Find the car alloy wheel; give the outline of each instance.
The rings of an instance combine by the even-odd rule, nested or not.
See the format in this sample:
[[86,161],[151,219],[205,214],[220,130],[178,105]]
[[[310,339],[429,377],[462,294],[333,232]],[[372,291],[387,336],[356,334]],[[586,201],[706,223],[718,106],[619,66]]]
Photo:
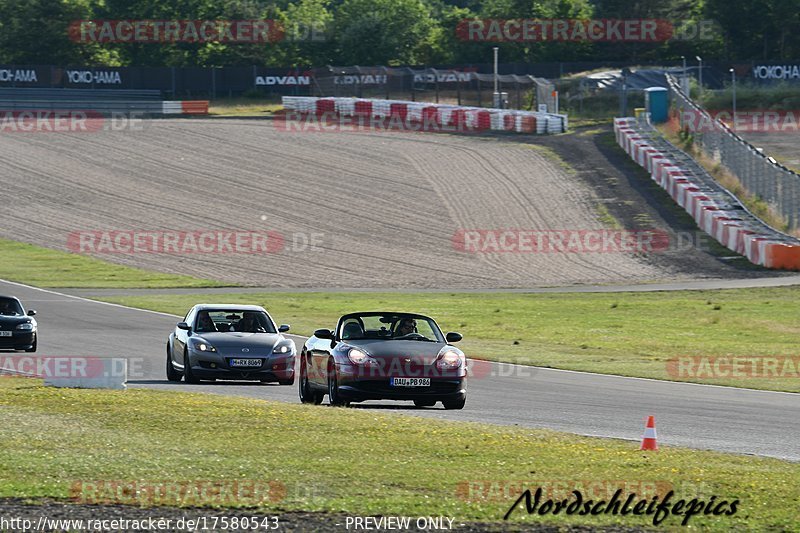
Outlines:
[[200,382],[200,381],[193,373],[191,369],[188,353],[184,352],[184,379],[186,383],[192,384],[196,384]]
[[182,377],[181,373],[175,369],[172,360],[171,354],[171,350],[169,345],[167,345],[166,352],[167,352],[166,363],[166,374],[168,381],[175,382],[180,382]]
[[38,340],[38,334],[37,336],[35,333],[33,342],[31,347],[26,349],[25,348],[25,352],[32,353],[32,352],[36,352],[37,348]]
[[350,403],[348,401],[341,397],[339,390],[337,373],[336,371],[335,364],[329,364],[328,381],[328,392],[330,405],[335,406],[347,407]]
[[322,402],[324,395],[316,391],[312,390],[308,378],[307,365],[305,361],[305,356],[302,357],[300,366],[299,389],[299,394],[301,403],[318,405]]

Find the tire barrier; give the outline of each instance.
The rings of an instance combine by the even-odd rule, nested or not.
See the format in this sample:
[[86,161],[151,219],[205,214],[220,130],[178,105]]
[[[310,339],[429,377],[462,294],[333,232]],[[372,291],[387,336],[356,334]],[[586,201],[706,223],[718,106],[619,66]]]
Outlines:
[[510,131],[522,133],[549,134],[564,133],[568,128],[568,119],[566,115],[514,110],[497,109],[390,100],[377,100],[350,98],[327,98],[284,96],[282,102],[285,110],[303,115],[312,114],[319,116],[361,117],[396,120],[400,122],[417,124],[424,123],[444,126],[453,131]]
[[209,111],[209,101],[162,101],[162,114],[167,115],[179,114],[186,115],[207,115]]
[[729,249],[746,257],[751,263],[773,269],[800,271],[800,240],[782,233],[766,224],[747,210],[736,197],[720,185],[692,158],[669,143],[648,125],[642,125],[634,118],[618,118],[613,120],[616,141],[632,159],[649,172],[652,179],[668,193],[697,223],[699,228]]

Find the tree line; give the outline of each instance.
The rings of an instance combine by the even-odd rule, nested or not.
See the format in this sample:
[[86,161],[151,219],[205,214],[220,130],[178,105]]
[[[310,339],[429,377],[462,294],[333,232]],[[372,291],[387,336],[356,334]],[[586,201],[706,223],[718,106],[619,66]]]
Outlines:
[[[800,0],[294,0],[178,0],[174,1],[132,0],[0,0],[0,63],[117,66],[228,66],[419,65],[471,64],[491,62],[493,46],[499,46],[502,62],[621,61],[636,63],[679,60],[700,55],[706,60],[800,60]],[[77,20],[146,20],[272,20],[285,30],[281,39],[271,43],[177,42],[155,43],[77,42],[68,29]],[[673,37],[657,41],[615,42],[544,40],[501,42],[469,40],[458,30],[466,21],[479,19],[571,19],[633,19],[669,21]]]

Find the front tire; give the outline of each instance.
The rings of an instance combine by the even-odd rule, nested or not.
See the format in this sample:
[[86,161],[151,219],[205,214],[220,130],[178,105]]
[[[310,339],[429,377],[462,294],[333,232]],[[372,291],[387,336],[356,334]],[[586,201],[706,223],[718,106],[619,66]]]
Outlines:
[[34,341],[31,347],[26,349],[25,348],[25,352],[31,353],[36,352],[37,348],[38,340],[38,335],[34,336]]
[[338,378],[335,365],[334,363],[330,363],[328,373],[328,390],[329,402],[331,406],[345,407],[349,406],[349,401],[341,397],[340,390],[339,392]]
[[308,373],[305,358],[301,359],[299,383],[299,395],[301,403],[317,405],[321,404],[324,396],[323,394],[313,390],[310,385],[308,378]]
[[184,352],[184,371],[183,373],[185,382],[189,384],[196,384],[200,383],[200,379],[196,377],[193,373],[191,369],[188,353]]
[[443,405],[446,410],[459,410],[464,408],[466,400],[465,396],[460,399],[454,400],[442,401]]
[[167,352],[166,365],[166,376],[169,382],[181,382],[182,374],[174,368],[172,361],[171,352],[169,345],[167,345],[166,352]]

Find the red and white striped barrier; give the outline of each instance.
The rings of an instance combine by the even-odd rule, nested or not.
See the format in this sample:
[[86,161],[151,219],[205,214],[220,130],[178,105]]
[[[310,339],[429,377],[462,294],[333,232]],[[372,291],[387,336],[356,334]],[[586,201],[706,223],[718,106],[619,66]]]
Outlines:
[[168,115],[169,114],[207,115],[209,111],[209,101],[162,101],[162,114]]
[[302,114],[335,115],[346,117],[361,116],[415,123],[429,122],[454,127],[466,131],[477,131],[486,130],[544,134],[562,133],[568,130],[568,119],[566,115],[514,110],[510,110],[391,100],[380,100],[332,97],[328,98],[283,96],[282,101],[285,110]]
[[800,240],[788,237],[770,228],[754,217],[744,216],[745,211],[731,211],[720,205],[691,180],[691,174],[650,143],[647,136],[638,134],[635,118],[618,118],[613,121],[616,141],[632,159],[649,172],[652,179],[668,192],[671,197],[692,216],[702,230],[729,249],[747,257],[752,263],[773,269],[800,270]]

